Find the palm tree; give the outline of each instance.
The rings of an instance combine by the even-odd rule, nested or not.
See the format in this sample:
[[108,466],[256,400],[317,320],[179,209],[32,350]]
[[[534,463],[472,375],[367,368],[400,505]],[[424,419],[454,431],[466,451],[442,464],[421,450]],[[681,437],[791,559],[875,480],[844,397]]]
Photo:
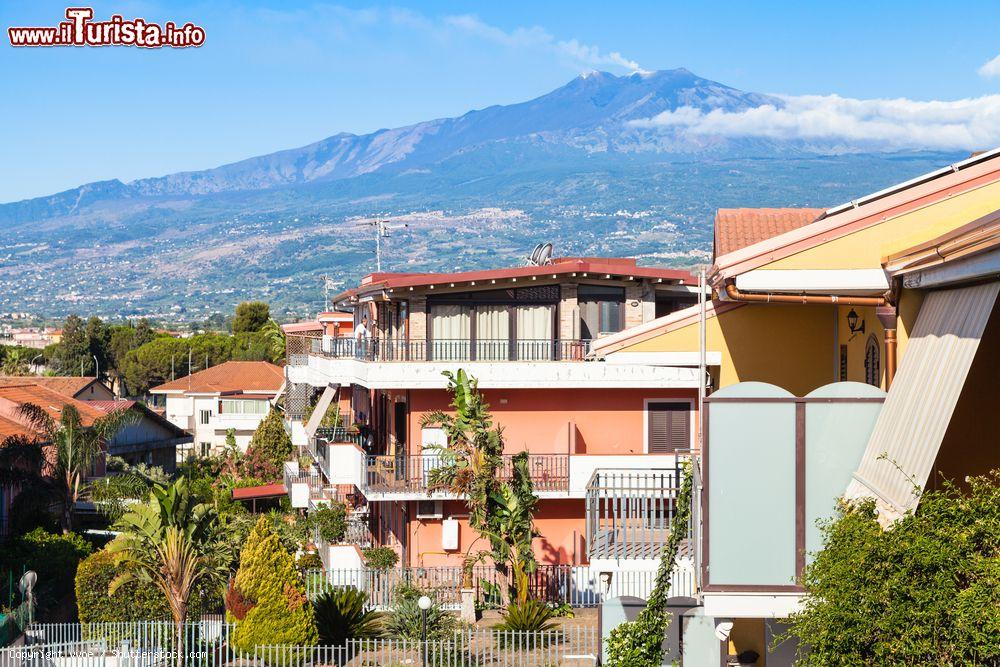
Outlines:
[[269,318],[260,330],[263,335],[271,361],[274,363],[279,363],[285,358],[286,352],[286,339],[283,331],[274,319]]
[[59,502],[61,506],[60,522],[64,533],[71,532],[73,521],[72,510],[86,487],[86,478],[94,464],[106,449],[109,442],[127,425],[133,423],[137,416],[125,409],[116,410],[96,419],[91,426],[84,426],[79,412],[73,404],[64,406],[57,420],[53,419],[46,410],[32,403],[24,403],[18,410],[32,428],[42,434],[45,440],[55,448],[56,457],[54,461],[55,475],[59,489]]
[[196,587],[222,584],[228,572],[228,558],[218,534],[216,513],[209,505],[196,502],[188,487],[186,478],[182,477],[168,487],[154,485],[147,502],[133,506],[114,526],[122,535],[107,547],[117,557],[117,563],[122,572],[109,584],[109,594],[113,595],[124,584],[131,581],[151,583],[166,597],[175,625],[175,650],[178,667],[183,666],[184,646],[184,626],[187,619],[190,598]]

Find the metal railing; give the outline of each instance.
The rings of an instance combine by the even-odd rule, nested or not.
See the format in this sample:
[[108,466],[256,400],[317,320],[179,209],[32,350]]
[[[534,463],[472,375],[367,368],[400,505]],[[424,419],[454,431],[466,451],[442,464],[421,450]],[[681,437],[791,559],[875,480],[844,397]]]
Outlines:
[[583,361],[590,351],[591,339],[464,338],[419,340],[384,338],[329,337],[322,338],[288,335],[286,347],[289,364],[303,364],[308,355],[320,355],[332,358],[387,362],[447,361]]
[[[543,667],[550,665],[595,664],[599,647],[597,629],[592,627],[565,627],[550,631],[524,632],[463,628],[444,638],[421,641],[393,637],[373,639],[351,639],[339,646],[258,645],[240,652],[229,642],[236,625],[219,621],[212,627],[215,634],[206,638],[204,622],[186,623],[181,664],[185,667],[360,667],[374,665],[425,665],[429,667],[457,667],[461,665],[478,665]],[[31,626],[32,639],[29,645],[0,651],[0,667],[21,667],[56,664],[65,667],[93,667],[109,665],[120,667],[172,667],[177,664],[173,623],[168,620],[110,624],[40,624]],[[90,636],[94,639],[56,641],[61,638]]]
[[679,467],[673,469],[645,471],[627,470],[595,470],[588,484],[586,494],[586,535],[590,558],[622,558],[645,559],[658,557],[668,540],[677,507],[681,471]]
[[[413,567],[376,570],[367,568],[314,570],[305,574],[307,594],[311,599],[331,588],[353,587],[366,593],[369,607],[382,610],[392,608],[398,588],[405,583],[429,592],[445,608],[457,610],[460,606],[464,571],[460,566],[422,567]],[[656,570],[602,570],[589,566],[555,565],[539,565],[528,579],[532,598],[579,608],[597,607],[604,599],[628,595],[645,599],[653,589]],[[488,608],[498,608],[501,602],[493,593],[504,582],[494,567],[475,566],[471,575],[478,605]],[[693,563],[690,558],[679,558],[672,577],[670,596],[695,596],[696,584]]]
[[[365,490],[382,493],[422,493],[436,490],[447,491],[447,486],[442,481],[448,478],[449,457],[433,454],[415,455],[375,455],[366,457]],[[569,456],[564,454],[528,454],[528,467],[536,491],[569,491]],[[498,475],[501,481],[508,481],[513,475],[513,455],[504,455]]]

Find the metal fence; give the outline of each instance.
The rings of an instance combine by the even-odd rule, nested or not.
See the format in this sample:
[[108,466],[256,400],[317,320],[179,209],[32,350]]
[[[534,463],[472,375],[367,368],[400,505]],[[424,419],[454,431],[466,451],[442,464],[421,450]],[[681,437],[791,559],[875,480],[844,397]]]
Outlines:
[[29,624],[33,613],[32,603],[26,600],[0,618],[0,647],[6,646],[13,642]]
[[590,558],[655,558],[667,543],[677,509],[676,502],[679,491],[680,471],[679,467],[673,469],[643,471],[631,470],[596,470],[589,481],[586,493],[586,532]]
[[[105,642],[95,642],[76,642],[36,645],[27,645],[0,649],[0,667],[52,667],[57,665],[61,667],[107,667],[110,652]],[[128,662],[126,657],[116,655],[112,663],[117,666],[126,667],[133,665],[139,667],[140,662]]]
[[311,354],[343,359],[358,359],[383,362],[430,361],[582,361],[590,351],[591,340],[579,339],[471,338],[418,340],[407,339],[338,337],[320,338],[309,336],[288,335],[286,347],[289,364],[306,364],[305,357]]
[[[489,629],[462,629],[447,637],[423,641],[397,638],[353,639],[340,646],[261,645],[243,652],[236,650],[229,642],[234,626],[222,622],[202,621],[185,624],[185,638],[180,663],[184,667],[358,667],[423,664],[429,667],[510,666],[588,665],[596,663],[599,638],[595,627],[569,627],[547,632],[512,632]],[[168,620],[129,623],[87,624],[32,624],[26,646],[0,650],[0,667],[28,667],[58,665],[62,667],[173,667],[178,664],[174,641],[174,624]]]
[[[412,585],[427,591],[445,608],[456,609],[460,607],[463,576],[462,567],[396,568],[386,570],[373,570],[368,568],[315,570],[306,573],[307,594],[311,599],[331,588],[354,587],[367,593],[369,606],[381,610],[389,609],[394,602],[397,589],[404,585]],[[597,607],[603,600],[627,595],[645,599],[651,592],[656,574],[655,570],[601,570],[588,566],[540,565],[528,580],[532,596],[550,603],[565,604],[578,608]],[[500,600],[495,597],[495,588],[503,584],[502,579],[494,567],[478,566],[473,569],[473,587],[478,605],[487,608],[498,608]],[[673,572],[669,596],[694,596],[696,583],[693,562],[688,558],[680,558]]]
[[[365,490],[386,493],[423,493],[440,483],[440,475],[435,472],[446,470],[451,460],[444,456],[432,454],[412,455],[383,455],[366,457]],[[567,491],[569,487],[569,456],[565,454],[528,454],[528,467],[536,491]],[[498,474],[500,480],[507,481],[513,477],[513,455],[504,455]]]

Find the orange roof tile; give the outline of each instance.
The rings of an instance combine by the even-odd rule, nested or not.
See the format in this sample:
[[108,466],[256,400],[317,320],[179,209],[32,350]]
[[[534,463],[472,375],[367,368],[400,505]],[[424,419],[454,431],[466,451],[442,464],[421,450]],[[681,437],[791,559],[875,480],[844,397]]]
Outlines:
[[826,210],[818,208],[738,208],[734,209],[718,209],[715,220],[715,244],[714,255],[718,257],[806,225],[817,219]]
[[263,361],[229,361],[152,388],[151,392],[181,391],[196,393],[233,393],[237,392],[265,394],[276,394],[285,380],[282,367]]
[[92,384],[98,380],[94,377],[58,376],[0,376],[0,385],[9,386],[19,384],[23,385],[30,384],[39,385],[68,396],[74,397]]
[[59,419],[64,408],[69,405],[74,406],[79,413],[84,426],[89,426],[106,413],[87,403],[38,385],[14,384],[0,384],[0,410],[7,419],[20,422],[17,416],[17,406],[30,403],[38,406],[44,410],[54,419]]
[[17,436],[21,436],[31,438],[34,434],[30,430],[14,421],[0,416],[0,443],[8,437]]

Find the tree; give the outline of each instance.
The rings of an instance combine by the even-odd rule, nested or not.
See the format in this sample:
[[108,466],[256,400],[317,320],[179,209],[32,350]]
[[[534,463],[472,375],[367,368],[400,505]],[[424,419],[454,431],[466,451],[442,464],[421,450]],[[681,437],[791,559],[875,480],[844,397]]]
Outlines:
[[163,593],[175,625],[175,650],[177,667],[184,665],[184,625],[188,617],[191,595],[199,585],[221,586],[227,574],[228,557],[217,534],[216,515],[209,505],[198,503],[189,491],[186,479],[181,478],[168,487],[158,485],[153,488],[146,503],[136,505],[114,525],[122,535],[107,547],[116,557],[116,564],[122,571],[110,583],[108,590],[112,596],[128,583],[137,581],[153,585]]
[[289,459],[294,448],[290,437],[285,429],[281,413],[272,408],[263,421],[259,424],[252,437],[248,447],[247,456],[258,456],[263,460],[273,465],[280,470],[285,461]]
[[30,371],[31,352],[27,348],[8,346],[3,346],[0,350],[0,371],[3,375],[14,376],[28,375]]
[[58,486],[58,501],[61,505],[61,524],[64,533],[71,532],[73,523],[72,511],[86,484],[86,478],[95,462],[115,435],[125,426],[134,422],[136,418],[135,414],[125,409],[113,411],[97,419],[89,426],[84,426],[80,414],[73,405],[66,405],[61,411],[58,421],[52,418],[44,408],[27,402],[19,407],[19,412],[28,422],[33,429],[43,434],[45,441],[55,447],[55,476]]
[[233,333],[256,332],[260,331],[267,323],[270,318],[270,311],[267,303],[258,301],[240,303],[236,308],[232,324],[232,329]]
[[67,317],[63,325],[61,341],[56,345],[52,359],[56,372],[63,375],[83,375],[89,369],[92,373],[94,360],[90,358],[90,345],[87,335],[86,326],[79,316],[74,314]]
[[272,319],[268,319],[264,326],[259,330],[267,347],[269,354],[269,360],[273,363],[279,363],[285,358],[286,350],[286,341],[284,333],[276,321]]
[[23,534],[39,527],[57,530],[58,522],[53,520],[53,512],[56,508],[53,498],[57,496],[57,488],[52,479],[45,475],[46,458],[38,439],[12,434],[0,442],[0,488],[15,488],[19,490],[9,509],[11,535]]
[[242,606],[243,618],[238,618],[231,608],[228,615],[236,624],[231,636],[231,644],[244,654],[252,655],[256,646],[270,644],[284,644],[298,646],[313,646],[318,640],[312,607],[307,599],[304,585],[290,553],[283,547],[268,518],[261,516],[248,537],[241,553],[239,569],[234,580],[235,594],[245,602]]
[[789,636],[799,639],[799,660],[805,665],[991,665],[1000,664],[1000,538],[1000,470],[969,479],[965,490],[945,481],[941,489],[925,492],[915,513],[909,513],[884,531],[879,525],[873,501],[841,505],[835,518],[823,524],[824,546],[804,571],[803,584],[808,592],[802,611],[792,617]]
[[[92,316],[87,322],[85,333],[90,358],[88,360],[89,373],[101,373],[108,374],[111,356],[109,348],[111,332],[106,324],[98,317]],[[100,368],[94,368],[95,359]]]
[[[535,533],[533,515],[537,502],[527,465],[527,452],[513,456],[513,473],[510,481],[502,482],[500,478],[504,445],[502,427],[494,426],[488,406],[478,389],[478,382],[460,369],[455,373],[445,372],[453,398],[451,405],[455,415],[436,412],[425,415],[423,425],[440,425],[447,436],[447,446],[435,448],[443,463],[431,471],[431,485],[448,487],[454,494],[466,496],[470,526],[489,541],[491,548],[489,554],[501,577],[507,580],[507,586],[503,587],[500,594],[524,602],[529,594],[528,577],[537,567],[531,544]],[[471,569],[472,560],[468,560],[467,569]]]

